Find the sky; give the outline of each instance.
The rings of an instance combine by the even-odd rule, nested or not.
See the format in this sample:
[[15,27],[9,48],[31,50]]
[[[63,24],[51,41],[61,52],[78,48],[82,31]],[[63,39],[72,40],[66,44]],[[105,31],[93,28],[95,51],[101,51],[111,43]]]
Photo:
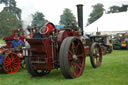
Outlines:
[[[22,19],[25,23],[23,24],[30,24],[30,23],[32,19],[31,14],[33,14],[37,11],[42,12],[45,16],[46,19],[54,24],[59,24],[60,18],[60,14],[61,16],[65,8],[68,8],[72,10],[72,12],[76,18],[77,20],[77,14],[76,5],[79,4],[83,4],[84,6],[83,10],[84,20],[83,18],[84,22],[84,26],[86,26],[87,21],[88,17],[92,10],[92,5],[94,5],[98,3],[102,3],[103,4],[105,9],[108,10],[109,7],[113,5],[117,5],[128,4],[128,0],[16,0],[17,4],[17,8],[18,6],[21,10],[22,8]],[[0,5],[0,11],[3,9],[1,8],[5,6],[4,5]]]

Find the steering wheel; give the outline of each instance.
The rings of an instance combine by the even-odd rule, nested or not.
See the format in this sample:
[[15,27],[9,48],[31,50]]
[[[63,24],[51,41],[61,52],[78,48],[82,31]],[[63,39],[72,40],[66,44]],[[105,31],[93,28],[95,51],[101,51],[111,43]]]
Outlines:
[[55,28],[54,24],[53,24],[49,22],[47,23],[41,28],[39,32],[41,33],[39,34],[48,35],[52,32],[50,31],[53,31]]

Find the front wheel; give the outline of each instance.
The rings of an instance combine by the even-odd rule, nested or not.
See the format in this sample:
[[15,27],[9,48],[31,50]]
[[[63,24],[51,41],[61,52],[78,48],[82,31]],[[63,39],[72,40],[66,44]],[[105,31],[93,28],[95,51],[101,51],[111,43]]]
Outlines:
[[93,68],[96,68],[100,66],[102,62],[102,51],[100,45],[98,43],[94,42],[91,46],[90,51],[90,58],[91,64]]
[[65,39],[64,40],[61,45],[60,49],[59,56],[60,67],[61,71],[65,78],[75,78],[81,76],[83,72],[85,64],[85,58],[84,47],[82,43],[79,38],[75,37],[69,37]]

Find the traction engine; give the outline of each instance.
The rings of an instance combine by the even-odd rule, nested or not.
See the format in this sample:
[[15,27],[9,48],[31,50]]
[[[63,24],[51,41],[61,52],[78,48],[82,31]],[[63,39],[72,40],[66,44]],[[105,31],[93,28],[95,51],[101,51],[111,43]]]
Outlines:
[[[6,43],[7,44],[1,47],[0,48],[0,72],[10,73],[14,73],[18,72],[21,66],[21,58],[23,58],[23,56],[21,52],[20,51],[16,51],[11,48],[12,40],[14,40],[14,38],[17,34],[18,32],[18,34],[22,33],[23,30],[21,29],[15,29],[17,30],[13,30],[13,35],[12,35],[8,37],[4,37],[3,40],[5,40]],[[24,43],[24,36],[21,36],[20,38]]]
[[30,47],[29,49],[25,49],[26,55],[25,60],[27,69],[29,74],[33,76],[42,76],[48,74],[49,74],[52,69],[56,69],[60,68],[61,71],[65,78],[75,78],[81,76],[84,70],[85,65],[85,61],[86,57],[84,56],[90,56],[90,60],[93,67],[95,68],[101,65],[102,61],[102,52],[101,48],[99,44],[95,42],[91,43],[90,41],[90,45],[86,45],[86,38],[83,37],[83,29],[82,6],[84,5],[77,5],[78,11],[78,24],[81,29],[81,33],[79,30],[79,27],[76,31],[76,29],[66,28],[56,29],[54,25],[50,22],[46,23],[40,30],[40,33],[34,34],[33,38],[27,40],[30,45]]

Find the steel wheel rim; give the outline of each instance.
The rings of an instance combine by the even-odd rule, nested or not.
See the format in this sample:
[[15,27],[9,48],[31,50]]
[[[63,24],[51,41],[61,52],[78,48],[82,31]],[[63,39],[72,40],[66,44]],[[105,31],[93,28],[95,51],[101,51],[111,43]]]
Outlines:
[[[84,50],[82,47],[83,47],[81,42],[78,40],[76,41],[72,41],[69,49],[69,53],[67,54],[69,54],[68,59],[69,64],[69,68],[73,77],[77,77],[81,75],[84,69],[85,63],[85,59],[84,55],[85,57]],[[77,43],[79,44],[76,44]]]
[[4,68],[7,73],[14,73],[18,72],[19,68],[20,70],[20,64],[21,66],[19,57],[15,54],[10,54],[7,56],[6,57],[4,61]]
[[94,45],[93,53],[93,57],[95,65],[97,66],[101,65],[102,59],[102,52],[99,46],[97,44],[95,47]]

